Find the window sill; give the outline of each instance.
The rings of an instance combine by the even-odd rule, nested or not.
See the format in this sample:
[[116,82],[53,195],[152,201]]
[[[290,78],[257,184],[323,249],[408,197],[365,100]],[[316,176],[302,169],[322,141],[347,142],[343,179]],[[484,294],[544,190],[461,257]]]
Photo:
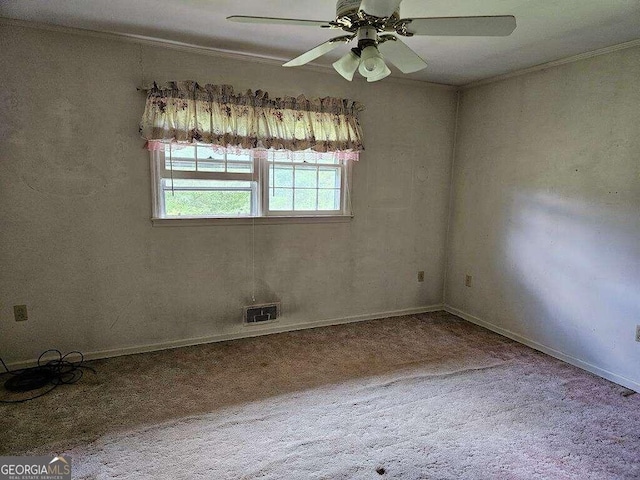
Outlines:
[[284,216],[262,217],[220,217],[186,218],[151,218],[153,227],[160,226],[169,226],[173,227],[180,226],[197,226],[220,225],[246,225],[285,224],[329,223],[346,223],[352,221],[353,215],[325,215],[323,216]]

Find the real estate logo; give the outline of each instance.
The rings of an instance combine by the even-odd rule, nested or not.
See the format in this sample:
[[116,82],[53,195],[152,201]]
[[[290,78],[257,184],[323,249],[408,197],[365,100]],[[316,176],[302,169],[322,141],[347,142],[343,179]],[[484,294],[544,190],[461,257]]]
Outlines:
[[0,457],[0,480],[71,480],[71,458],[60,455],[55,457],[45,456],[6,456]]

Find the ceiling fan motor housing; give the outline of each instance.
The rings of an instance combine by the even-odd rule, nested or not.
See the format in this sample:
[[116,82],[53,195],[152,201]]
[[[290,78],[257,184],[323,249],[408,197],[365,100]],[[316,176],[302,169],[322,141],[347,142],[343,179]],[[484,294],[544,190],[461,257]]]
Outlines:
[[[355,29],[364,23],[375,26],[377,29],[382,30],[389,24],[394,23],[400,19],[399,10],[400,0],[338,0],[336,6],[336,23],[342,25],[345,30],[350,29]],[[371,20],[378,19],[392,19],[392,22],[375,22],[367,21],[367,19]]]
[[362,50],[368,46],[375,46],[378,42],[378,38],[377,33],[375,28],[369,27],[360,27],[357,32],[357,40],[358,48]]

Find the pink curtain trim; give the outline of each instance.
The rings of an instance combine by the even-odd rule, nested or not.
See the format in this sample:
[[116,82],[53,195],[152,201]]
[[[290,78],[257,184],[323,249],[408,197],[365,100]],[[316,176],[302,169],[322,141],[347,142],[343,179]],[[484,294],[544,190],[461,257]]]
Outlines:
[[[146,142],[144,148],[150,151],[164,151],[167,145],[171,145],[172,150],[180,150],[180,149],[195,145],[194,143],[184,142],[169,142],[163,141],[151,140]],[[356,151],[337,151],[332,153],[340,160],[345,160],[358,161],[360,152]],[[224,151],[232,153],[247,150],[242,148],[234,146],[230,146],[224,147],[220,145],[206,144],[207,146],[212,148],[217,152],[224,152]],[[307,152],[321,154],[321,152],[316,152],[308,149]]]

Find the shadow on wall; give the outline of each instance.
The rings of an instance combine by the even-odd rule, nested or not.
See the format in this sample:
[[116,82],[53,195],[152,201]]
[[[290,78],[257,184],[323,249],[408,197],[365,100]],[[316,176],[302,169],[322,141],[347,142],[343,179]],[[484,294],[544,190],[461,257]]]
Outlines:
[[516,300],[512,304],[524,314],[525,324],[520,326],[524,335],[543,344],[602,367],[617,365],[616,371],[620,370],[619,365],[629,362],[629,349],[634,347],[635,324],[640,324],[640,213],[625,211],[621,208],[606,208],[549,193],[517,193],[509,207],[504,249],[508,262],[506,266],[511,281],[507,288],[510,298]]

